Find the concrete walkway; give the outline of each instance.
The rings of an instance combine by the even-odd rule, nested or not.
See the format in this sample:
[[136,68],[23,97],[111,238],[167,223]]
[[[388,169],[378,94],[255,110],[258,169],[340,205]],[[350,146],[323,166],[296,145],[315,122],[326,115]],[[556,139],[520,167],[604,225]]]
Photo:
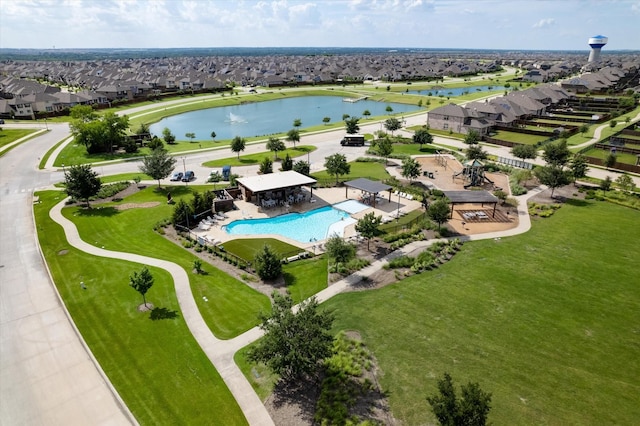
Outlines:
[[[233,360],[234,353],[263,336],[263,332],[258,326],[231,340],[221,340],[215,337],[200,314],[190,287],[189,277],[183,268],[172,262],[134,254],[101,249],[85,242],[81,239],[76,226],[62,215],[62,210],[65,205],[64,199],[50,211],[50,217],[63,227],[67,239],[70,245],[92,255],[129,261],[164,269],[171,274],[182,314],[189,329],[201,347],[224,380],[251,425],[275,425],[263,404],[247,380]],[[363,276],[368,276],[381,269],[389,260],[430,246],[439,240],[429,240],[411,243],[376,261],[367,267],[335,283],[315,295],[319,302],[323,302],[340,293],[352,285],[360,282]],[[537,188],[524,195],[517,197],[519,222],[517,227],[504,231],[481,234],[460,238],[466,241],[507,237],[527,232],[531,226],[526,201],[544,189]]]

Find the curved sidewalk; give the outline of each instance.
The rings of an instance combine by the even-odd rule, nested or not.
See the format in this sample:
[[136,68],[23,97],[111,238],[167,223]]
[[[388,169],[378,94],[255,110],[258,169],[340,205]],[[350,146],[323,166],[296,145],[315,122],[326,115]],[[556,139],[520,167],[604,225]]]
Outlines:
[[250,425],[275,425],[266,409],[251,386],[233,360],[234,351],[229,351],[225,342],[215,337],[206,324],[199,311],[192,293],[188,276],[184,269],[172,262],[129,253],[106,250],[93,246],[83,241],[80,237],[76,226],[61,214],[66,200],[62,200],[50,212],[50,216],[54,221],[62,226],[69,244],[75,248],[96,256],[111,258],[144,264],[163,269],[170,273],[173,279],[177,298],[184,319],[189,329],[202,349],[220,374],[242,410]]

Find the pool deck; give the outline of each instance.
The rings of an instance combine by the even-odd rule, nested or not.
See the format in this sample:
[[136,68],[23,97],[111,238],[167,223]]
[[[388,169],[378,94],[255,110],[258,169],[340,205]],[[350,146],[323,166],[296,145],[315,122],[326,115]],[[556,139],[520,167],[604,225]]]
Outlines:
[[[205,237],[216,244],[220,244],[233,239],[249,239],[259,237],[255,235],[229,235],[224,229],[226,225],[236,220],[256,218],[267,218],[295,212],[302,213],[329,205],[333,205],[349,199],[358,200],[361,194],[359,190],[351,189],[346,190],[347,197],[345,197],[345,188],[319,188],[314,190],[310,201],[284,206],[275,207],[266,209],[249,202],[239,200],[235,202],[237,209],[226,213],[228,218],[223,221],[219,221],[207,231],[195,229],[191,233],[200,237]],[[382,200],[375,208],[371,207],[350,216],[356,220],[360,219],[369,212],[375,212],[376,216],[388,217],[400,210],[408,212],[421,207],[419,202],[402,198],[398,201],[398,196],[393,194],[389,203],[389,193],[385,192]],[[293,245],[316,253],[322,251],[323,241],[304,243],[276,234],[266,234],[258,236],[279,239]],[[355,223],[345,226],[343,237],[348,239],[356,237]]]

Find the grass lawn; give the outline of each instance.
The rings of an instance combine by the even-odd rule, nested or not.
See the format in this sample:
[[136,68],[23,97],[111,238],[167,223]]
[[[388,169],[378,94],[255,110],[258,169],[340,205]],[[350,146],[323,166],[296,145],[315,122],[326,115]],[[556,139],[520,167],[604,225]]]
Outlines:
[[[157,308],[154,314],[138,312],[136,308],[142,301],[140,295],[128,285],[130,273],[141,269],[142,265],[116,260],[90,256],[69,246],[60,227],[49,218],[48,213],[52,206],[63,198],[61,193],[55,191],[39,192],[40,202],[34,206],[40,244],[58,289],[77,326],[105,372],[140,424],[197,424],[242,425],[248,423],[219,375],[191,335],[182,317],[169,274],[162,270],[150,269],[156,281],[147,294],[147,300]],[[87,290],[81,290],[80,281],[86,284]]]
[[552,136],[551,132],[548,137],[544,136],[532,135],[506,131],[500,130],[495,133],[495,135],[490,136],[493,138],[510,142],[518,143],[523,144],[534,145],[545,140]]
[[[231,157],[210,161],[203,163],[203,166],[208,167],[222,167],[226,165],[235,166],[243,166],[259,164],[266,156],[273,160],[274,158],[274,153],[270,151],[264,151],[259,153],[238,156],[235,154]],[[307,154],[316,150],[315,146],[299,145],[295,147],[288,148],[284,151],[278,151],[278,157],[280,161],[289,154],[292,159],[307,155]],[[274,172],[280,167],[278,162],[274,162]],[[306,161],[306,157],[302,159]]]
[[134,171],[130,173],[126,173],[114,175],[99,176],[103,184],[113,183],[116,182],[127,181],[132,182],[135,177],[139,177],[143,180],[155,180],[151,177],[141,172],[135,173]]
[[5,146],[9,144],[30,134],[37,132],[40,129],[13,129],[5,128],[0,131],[0,148]]
[[[585,156],[592,157],[604,160],[610,155],[610,151],[602,149],[597,148],[593,148],[583,153]],[[616,157],[616,161],[622,163],[628,164],[635,165],[637,160],[637,155],[628,153],[617,152]]]
[[[89,210],[76,207],[65,208],[62,213],[75,223],[79,230],[81,236],[85,241],[113,250],[134,253],[167,260],[177,263],[187,271],[191,271],[195,256],[187,250],[174,244],[153,230],[153,226],[164,219],[170,217],[173,207],[166,204],[166,190],[159,191],[155,186],[139,191],[118,203],[141,203],[157,201],[159,205],[149,208],[135,208],[124,210],[117,210],[114,203],[103,204]],[[235,279],[210,266],[205,264],[206,275],[190,275],[194,296],[203,317],[214,334],[219,338],[225,339],[234,337],[249,329],[257,324],[257,313],[270,307],[268,298]],[[198,187],[177,186],[169,187],[175,200],[189,195]],[[201,296],[206,296],[210,302],[204,302]]]
[[429,144],[422,145],[421,149],[419,144],[393,144],[393,154],[422,155],[433,154],[442,149]]
[[637,275],[640,212],[604,202],[586,202],[581,205],[565,205],[550,218],[533,222],[533,230],[521,236],[467,243],[454,259],[436,270],[418,275],[379,290],[341,294],[324,304],[336,313],[335,330],[358,330],[379,362],[381,386],[389,393],[392,412],[405,425],[415,425],[436,422],[424,397],[436,390],[436,379],[449,371],[457,384],[478,381],[483,389],[494,394],[489,419],[493,424],[634,424],[640,416],[640,407],[637,396],[640,392],[638,353],[640,346],[640,298]]
[[[347,176],[343,175],[338,178],[342,181],[347,180],[351,180],[359,178],[368,178],[374,180],[384,180],[390,177],[383,164],[376,162],[356,162],[350,162],[350,172]],[[335,181],[335,176],[328,174],[325,169],[323,171],[312,173],[312,177],[313,177],[321,181],[328,181],[332,180]]]

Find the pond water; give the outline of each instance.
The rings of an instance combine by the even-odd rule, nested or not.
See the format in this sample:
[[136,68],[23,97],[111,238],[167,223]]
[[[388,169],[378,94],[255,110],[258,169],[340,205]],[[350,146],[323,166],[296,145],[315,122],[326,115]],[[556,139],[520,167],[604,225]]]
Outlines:
[[502,91],[507,90],[511,90],[514,88],[510,87],[507,89],[503,86],[490,86],[486,85],[484,86],[480,86],[457,88],[445,88],[441,90],[431,90],[427,89],[423,90],[410,90],[405,93],[413,94],[426,95],[437,96],[441,95],[445,96],[460,96],[465,94],[469,94],[477,92],[485,92],[498,90]]
[[332,96],[308,96],[212,108],[180,114],[165,118],[150,126],[151,133],[161,137],[163,128],[168,127],[179,140],[185,138],[185,133],[194,132],[197,140],[210,140],[211,131],[215,131],[217,140],[231,139],[237,136],[245,137],[264,136],[288,131],[293,128],[293,120],[300,119],[302,123],[301,128],[322,125],[324,117],[331,117],[330,123],[341,122],[344,114],[348,114],[353,117],[363,117],[364,110],[369,110],[372,116],[389,114],[385,109],[390,105],[395,115],[419,110],[418,105],[411,105],[363,100],[356,102],[344,102],[342,97]]

